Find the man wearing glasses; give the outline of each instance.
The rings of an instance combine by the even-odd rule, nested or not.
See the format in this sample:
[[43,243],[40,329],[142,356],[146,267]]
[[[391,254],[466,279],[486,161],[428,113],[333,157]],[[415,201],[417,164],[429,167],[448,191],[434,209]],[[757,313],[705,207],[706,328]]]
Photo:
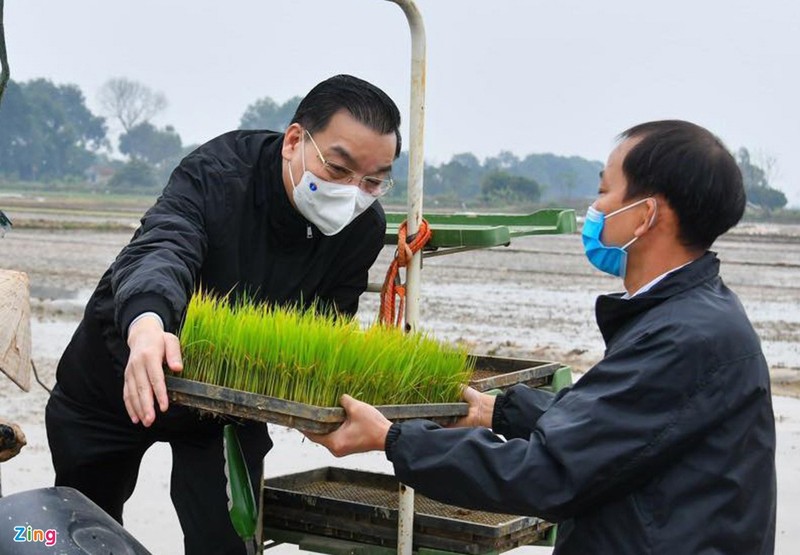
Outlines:
[[[359,297],[367,285],[368,271],[383,246],[386,218],[377,199],[392,187],[391,168],[400,151],[400,114],[394,102],[377,87],[352,76],[338,75],[319,84],[302,100],[286,133],[246,130],[230,132],[207,142],[181,161],[155,205],[147,211],[132,239],[108,269],[88,303],[84,317],[59,363],[56,384],[46,409],[46,424],[58,485],[76,487],[121,523],[123,504],[133,494],[142,455],[156,441],[170,442],[173,455],[171,495],[182,527],[186,553],[244,554],[245,550],[228,519],[222,443],[222,421],[199,418],[186,407],[168,406],[163,364],[175,372],[183,369],[177,332],[190,296],[198,288],[278,304],[312,304],[347,315],[355,315]],[[272,445],[265,425],[250,422],[237,430],[254,484],[259,484],[262,459]]]

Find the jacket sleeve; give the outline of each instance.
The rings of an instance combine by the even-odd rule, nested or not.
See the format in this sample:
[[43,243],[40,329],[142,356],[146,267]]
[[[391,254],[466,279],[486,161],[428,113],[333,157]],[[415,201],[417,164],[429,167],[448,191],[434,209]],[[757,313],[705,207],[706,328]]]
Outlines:
[[155,312],[162,318],[166,331],[175,331],[179,324],[206,254],[209,242],[208,231],[210,223],[207,213],[207,206],[216,207],[217,217],[225,210],[224,188],[219,187],[219,175],[206,160],[195,154],[183,160],[172,174],[168,184],[154,206],[147,211],[133,239],[119,254],[113,265],[111,282],[115,304],[115,321],[122,336],[126,336],[129,324],[137,315],[147,311]]
[[538,420],[558,398],[562,397],[569,389],[563,389],[556,394],[540,389],[535,389],[519,384],[509,389],[507,393],[497,396],[495,403],[492,420],[492,429],[507,439],[520,438],[527,438],[534,430]]
[[383,247],[386,225],[382,209],[370,209],[353,223],[342,246],[337,266],[326,287],[319,292],[318,297],[324,308],[334,308],[337,312],[354,317],[358,309],[360,295],[366,290],[368,283],[369,271]]
[[[505,441],[487,429],[445,429],[424,420],[395,424],[387,437],[386,452],[400,480],[432,498],[465,507],[508,513],[540,516],[558,522],[638,488],[675,460],[692,444],[752,399],[730,392],[742,390],[725,381],[740,379],[741,373],[710,357],[704,339],[676,325],[666,325],[659,334],[643,334],[635,344],[608,356],[581,378],[568,392],[555,400],[530,427],[530,435]],[[513,402],[497,418],[512,419]],[[517,433],[524,428],[524,423],[514,422],[507,427]]]

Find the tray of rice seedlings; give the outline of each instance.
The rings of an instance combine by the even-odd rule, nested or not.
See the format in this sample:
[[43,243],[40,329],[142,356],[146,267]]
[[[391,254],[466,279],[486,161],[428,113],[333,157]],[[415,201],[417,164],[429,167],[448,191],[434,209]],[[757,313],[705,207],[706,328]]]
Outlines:
[[436,341],[422,333],[408,334],[394,328],[376,325],[363,329],[356,320],[331,315],[311,309],[284,308],[244,301],[231,302],[199,291],[191,299],[180,335],[184,364],[182,373],[166,376],[170,400],[205,411],[278,424],[313,432],[327,432],[339,427],[345,416],[338,399],[345,393],[376,406],[388,419],[396,421],[414,418],[425,418],[447,424],[466,414],[468,405],[460,401],[462,387],[469,382],[475,362],[465,349]]

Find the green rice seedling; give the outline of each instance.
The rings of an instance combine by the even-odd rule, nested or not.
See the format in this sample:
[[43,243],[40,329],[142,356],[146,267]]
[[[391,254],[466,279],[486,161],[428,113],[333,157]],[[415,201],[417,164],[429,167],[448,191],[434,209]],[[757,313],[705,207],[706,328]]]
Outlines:
[[397,329],[376,325],[364,329],[354,320],[320,312],[314,309],[283,308],[241,300],[232,303],[226,298],[215,297],[201,291],[191,299],[180,335],[184,360],[183,378],[322,407],[338,406],[341,395],[347,393],[373,405],[449,403],[460,401],[461,389],[471,378],[474,362],[465,349],[441,343],[422,333],[407,334]]

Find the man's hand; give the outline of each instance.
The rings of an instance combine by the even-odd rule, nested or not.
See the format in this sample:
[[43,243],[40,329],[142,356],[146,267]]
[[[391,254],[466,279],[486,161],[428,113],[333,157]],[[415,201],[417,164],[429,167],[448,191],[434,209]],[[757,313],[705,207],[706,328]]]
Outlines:
[[491,428],[495,401],[496,397],[492,395],[481,393],[470,387],[465,387],[462,393],[463,400],[468,403],[469,408],[467,415],[461,418],[451,425],[451,427],[482,427]]
[[370,405],[357,400],[348,395],[343,395],[340,402],[346,413],[346,419],[339,428],[328,434],[317,434],[309,432],[303,432],[309,439],[326,447],[334,456],[339,457],[352,454],[384,449],[387,435],[391,422],[382,415],[377,409]]
[[26,444],[26,438],[19,426],[11,422],[7,422],[0,418],[0,462],[4,462],[16,456]]
[[164,377],[163,364],[165,359],[170,370],[178,372],[183,369],[179,339],[173,334],[164,332],[156,318],[144,317],[131,326],[128,337],[130,353],[124,376],[123,400],[127,411],[134,425],[140,422],[147,428],[155,421],[154,394],[161,412],[165,412],[169,406]]

